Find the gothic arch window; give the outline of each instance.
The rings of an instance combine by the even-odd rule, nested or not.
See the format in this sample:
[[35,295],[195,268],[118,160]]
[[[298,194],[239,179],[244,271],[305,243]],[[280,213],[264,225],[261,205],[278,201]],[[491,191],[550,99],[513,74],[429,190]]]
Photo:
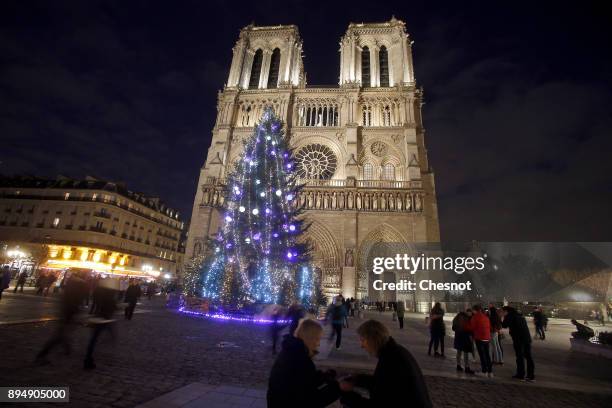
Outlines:
[[384,165],[383,170],[383,179],[388,180],[395,180],[395,167],[392,163],[388,163]]
[[385,105],[382,109],[382,112],[383,126],[391,126],[391,109],[389,105]]
[[389,71],[388,58],[388,54],[387,50],[385,46],[380,47],[379,55],[380,77],[380,87],[389,87]]
[[362,50],[361,57],[361,82],[363,87],[371,87],[370,78],[370,53],[369,49],[366,45]]
[[249,89],[257,89],[259,85],[259,81],[261,72],[263,56],[263,51],[259,48],[255,53],[253,60],[250,77],[249,84]]
[[249,126],[251,117],[251,106],[249,105],[247,106],[243,105],[242,108],[242,126],[246,127]]
[[280,50],[276,47],[273,52],[271,57],[270,68],[268,79],[267,88],[276,88],[278,85],[278,81],[280,62]]
[[370,163],[366,163],[363,168],[363,178],[366,180],[370,180],[374,179],[374,168],[372,164]]
[[296,160],[298,164],[297,169],[298,176],[302,179],[331,179],[336,170],[337,164],[337,160],[336,156],[329,147],[321,144],[310,144],[300,149],[296,154]]
[[363,122],[363,126],[372,126],[372,110],[370,105],[366,104],[362,107]]

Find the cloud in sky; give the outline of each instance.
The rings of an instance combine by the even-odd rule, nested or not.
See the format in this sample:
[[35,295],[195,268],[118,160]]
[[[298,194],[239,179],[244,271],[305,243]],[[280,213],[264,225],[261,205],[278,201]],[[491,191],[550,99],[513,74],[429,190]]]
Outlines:
[[606,51],[610,24],[605,14],[589,3],[573,9],[557,4],[552,16],[547,5],[522,3],[501,6],[469,3],[449,4],[443,9],[433,9],[431,3],[391,3],[270,2],[231,7],[225,2],[13,2],[0,4],[0,174],[26,173],[49,176],[62,174],[80,178],[88,174],[127,183],[131,189],[158,196],[189,218],[200,165],[205,159],[216,114],[217,91],[224,86],[238,29],[254,21],[258,24],[298,24],[304,41],[305,66],[310,84],[337,84],[339,66],[338,41],[349,22],[388,20],[392,14],[406,21],[414,43],[416,82],[425,88],[424,122],[430,162],[435,171],[443,239],[460,240],[611,240],[612,223],[606,215],[612,203],[612,166],[608,157],[612,149],[611,57]]

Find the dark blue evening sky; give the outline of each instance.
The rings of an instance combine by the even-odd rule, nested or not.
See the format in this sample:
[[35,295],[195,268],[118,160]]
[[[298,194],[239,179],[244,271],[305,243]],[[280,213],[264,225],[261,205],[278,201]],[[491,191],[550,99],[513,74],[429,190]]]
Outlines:
[[435,171],[443,240],[612,240],[612,167],[611,16],[594,2],[431,2],[311,1],[278,2],[166,1],[3,1],[0,6],[0,172],[4,174],[64,175],[79,178],[89,175],[127,183],[130,189],[158,196],[189,218],[199,170],[204,161],[216,113],[216,96],[227,78],[232,48],[242,27],[254,21],[257,25],[298,24],[304,43],[304,62],[309,84],[337,84],[339,67],[338,41],[349,23],[385,21],[393,15],[405,21],[413,39],[416,79],[425,90],[424,122],[430,162]]

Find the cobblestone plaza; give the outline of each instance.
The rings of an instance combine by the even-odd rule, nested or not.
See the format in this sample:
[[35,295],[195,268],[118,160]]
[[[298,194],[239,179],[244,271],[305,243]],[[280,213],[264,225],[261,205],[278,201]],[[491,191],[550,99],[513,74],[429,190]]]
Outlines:
[[[70,407],[133,407],[144,404],[149,408],[163,406],[217,406],[232,407],[263,406],[268,374],[273,361],[268,331],[265,326],[213,321],[182,315],[166,309],[161,298],[141,301],[133,321],[118,320],[114,342],[110,336],[103,337],[96,351],[97,368],[91,372],[83,370],[82,361],[90,329],[78,324],[74,330],[72,353],[67,357],[60,350],[50,356],[51,364],[40,367],[33,364],[34,357],[58,323],[54,320],[57,299],[7,293],[0,304],[0,348],[4,350],[1,362],[0,381],[3,385],[49,385],[70,387]],[[443,360],[426,357],[428,333],[422,316],[411,315],[404,330],[400,332],[390,313],[374,312],[365,316],[382,320],[391,330],[391,334],[414,354],[422,368],[435,406],[441,407],[520,406],[559,407],[607,407],[612,401],[610,386],[612,367],[597,357],[569,351],[569,337],[573,327],[566,321],[551,321],[546,341],[533,343],[537,374],[537,383],[514,382],[510,380],[514,367],[514,358],[510,340],[505,340],[506,365],[495,369],[495,379],[458,377],[454,369],[454,350],[447,349],[448,358]],[[355,329],[361,320],[351,317],[341,351],[330,351],[324,341],[316,363],[320,368],[334,367],[340,375],[373,370],[375,362],[359,349]],[[218,405],[200,403],[207,391]],[[400,395],[399,400],[409,401],[409,396]]]

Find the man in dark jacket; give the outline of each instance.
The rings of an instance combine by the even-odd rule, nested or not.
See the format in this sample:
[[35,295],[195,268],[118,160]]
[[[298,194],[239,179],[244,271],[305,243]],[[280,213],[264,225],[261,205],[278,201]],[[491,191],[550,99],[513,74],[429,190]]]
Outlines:
[[0,272],[0,300],[2,297],[2,292],[9,287],[11,278],[11,273],[9,265],[5,265]]
[[267,395],[268,408],[282,407],[311,408],[325,407],[339,398],[339,389],[338,384],[334,379],[335,373],[323,373],[317,370],[313,362],[312,358],[317,352],[323,332],[322,328],[317,321],[306,319],[301,321],[296,330],[294,335],[289,334],[284,337],[282,348],[271,370]]
[[[515,309],[508,306],[503,306],[503,314],[504,318],[502,324],[502,328],[509,328],[509,333],[513,341],[513,346],[515,351],[516,359],[517,371],[513,378],[518,379],[525,379],[528,381],[534,381],[534,364],[531,353],[531,337],[527,322],[523,316]],[[525,378],[525,360],[527,364],[527,375]]]
[[[431,408],[432,404],[425,381],[418,363],[408,350],[395,342],[384,325],[376,320],[370,320],[363,323],[357,330],[362,346],[369,354],[378,358],[378,362],[373,375],[360,375],[351,377],[340,383],[341,390],[344,391],[341,401],[346,406],[351,408],[370,407],[393,407],[397,405],[399,391],[404,398],[410,399],[407,403],[410,407],[422,407]],[[366,388],[369,392],[371,398],[367,399],[352,391],[354,386]]]
[[542,309],[538,307],[534,309],[533,316],[533,320],[536,332],[536,334],[541,340],[545,340],[544,323],[544,315]]
[[110,278],[100,280],[94,294],[94,302],[97,306],[96,310],[95,317],[89,320],[89,322],[93,329],[88,346],[84,364],[84,369],[94,369],[96,366],[94,362],[93,355],[98,338],[102,332],[109,331],[114,340],[114,333],[113,326],[114,322],[113,317],[116,308],[116,304],[118,285],[118,281]]
[[14,293],[17,293],[17,291],[20,287],[20,292],[23,293],[24,286],[26,282],[28,275],[26,271],[22,271],[18,276],[16,284],[14,289]]
[[132,319],[133,313],[137,303],[141,295],[141,291],[140,286],[138,282],[130,279],[129,285],[126,291],[124,301],[129,304],[127,305],[124,310],[125,319],[130,320]]
[[336,348],[338,351],[341,347],[342,333],[342,329],[344,325],[346,317],[346,310],[341,297],[337,297],[332,305],[328,309],[327,313],[326,318],[331,321],[332,329],[330,333],[329,341],[331,342],[336,335]]
[[67,281],[60,305],[60,309],[62,318],[60,321],[56,331],[52,337],[47,341],[39,353],[36,358],[36,363],[40,365],[48,364],[47,355],[55,346],[62,344],[66,354],[70,353],[71,348],[68,334],[75,317],[78,313],[84,298],[87,294],[87,286],[81,275],[77,272],[73,272]]

